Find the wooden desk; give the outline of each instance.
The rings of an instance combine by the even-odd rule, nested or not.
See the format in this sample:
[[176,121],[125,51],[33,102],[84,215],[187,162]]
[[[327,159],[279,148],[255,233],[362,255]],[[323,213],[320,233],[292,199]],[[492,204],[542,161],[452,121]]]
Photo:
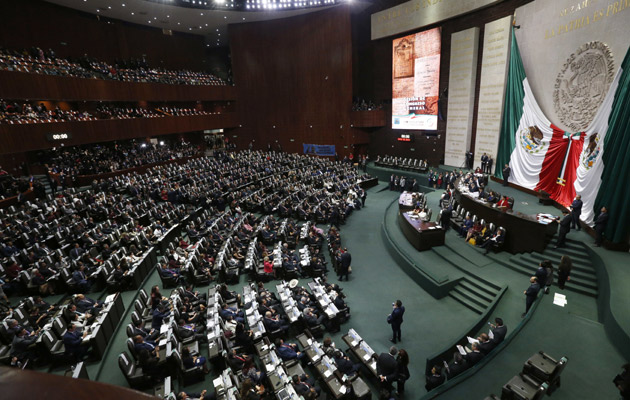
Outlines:
[[398,216],[399,225],[408,241],[419,251],[428,250],[435,246],[443,245],[445,241],[445,231],[433,222],[424,222],[419,219],[412,219],[407,212],[399,211]]
[[484,219],[488,223],[494,223],[497,227],[502,227],[506,229],[506,236],[504,245],[504,249],[513,254],[525,252],[537,252],[542,253],[549,242],[558,229],[558,223],[541,224],[537,221],[535,216],[526,215],[518,212],[511,211],[503,211],[493,207],[489,203],[478,201],[467,194],[460,191],[458,183],[456,183],[454,194],[456,201],[467,211],[473,215],[477,215],[478,219]]

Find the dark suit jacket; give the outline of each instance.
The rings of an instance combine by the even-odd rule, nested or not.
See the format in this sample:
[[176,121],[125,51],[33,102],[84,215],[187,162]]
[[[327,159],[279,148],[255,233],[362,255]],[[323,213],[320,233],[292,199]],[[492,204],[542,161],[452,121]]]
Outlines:
[[377,360],[377,371],[379,375],[385,376],[388,382],[395,382],[397,375],[397,370],[398,366],[396,361],[394,357],[388,353],[381,353]]
[[496,346],[494,342],[490,340],[486,341],[488,342],[480,342],[479,346],[479,350],[482,354],[486,355],[487,354],[492,350],[493,350],[495,346]]
[[573,201],[571,205],[572,213],[578,216],[582,215],[581,214],[581,210],[583,205],[583,203],[581,200],[577,200],[577,199]]
[[448,369],[447,372],[447,378],[450,380],[464,371],[469,367],[464,359],[462,362],[458,364],[454,362],[450,364]]
[[391,325],[394,326],[400,326],[403,322],[403,317],[405,310],[404,306],[402,306],[394,309],[391,314]]
[[344,253],[340,255],[340,265],[341,269],[345,271],[346,270],[351,266],[351,257],[350,253],[346,252],[344,252]]
[[476,352],[472,351],[474,352],[467,353],[464,357],[467,363],[467,365],[471,367],[481,360],[484,356],[485,355],[480,352]]
[[445,377],[441,375],[432,375],[426,377],[426,381],[425,388],[428,392],[429,391],[445,382]]
[[572,219],[571,215],[567,213],[567,215],[563,217],[560,223],[560,230],[559,228],[560,233],[567,233],[570,231],[570,227]]
[[492,330],[494,337],[492,340],[497,345],[503,341],[507,333],[507,327],[505,326],[497,326],[496,328]]
[[532,283],[526,292],[527,300],[533,302],[536,298],[540,290],[540,286],[539,283]]
[[67,354],[72,354],[78,351],[80,347],[82,342],[82,338],[78,331],[71,332],[67,331],[63,336],[63,341],[65,348]]
[[609,216],[608,213],[600,213],[595,222],[595,230],[598,232],[602,232],[605,230]]

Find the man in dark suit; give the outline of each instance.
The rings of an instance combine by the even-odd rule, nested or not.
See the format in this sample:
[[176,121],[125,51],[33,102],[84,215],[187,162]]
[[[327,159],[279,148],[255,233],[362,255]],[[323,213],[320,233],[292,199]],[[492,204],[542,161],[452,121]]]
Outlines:
[[560,248],[565,246],[566,235],[570,232],[572,220],[572,216],[570,215],[568,210],[562,210],[563,216],[558,223],[560,224],[558,240],[556,246],[553,248]]
[[449,380],[455,377],[464,371],[468,368],[466,361],[460,353],[456,351],[453,357],[453,362],[449,364],[445,364],[447,374],[446,375]]
[[583,204],[582,200],[580,195],[577,195],[571,205],[571,216],[572,220],[571,225],[571,229],[576,229],[579,231],[581,230],[580,221],[580,217]]
[[527,313],[536,299],[540,290],[540,286],[536,277],[532,276],[530,279],[530,286],[524,293],[526,296],[526,311],[522,315],[524,318]]
[[295,390],[297,394],[301,396],[306,400],[313,400],[318,398],[321,390],[314,386],[314,381],[310,379],[307,375],[298,376],[297,374],[292,377],[292,383]]
[[426,376],[426,380],[425,389],[429,391],[439,386],[445,382],[445,378],[442,374],[441,368],[436,365],[431,369],[431,375]]
[[29,348],[37,342],[38,336],[33,332],[29,333],[25,328],[20,328],[13,338],[11,345],[10,352],[11,357],[17,357],[17,359],[23,362],[28,359],[31,359],[35,357],[34,349]]
[[392,325],[393,336],[390,340],[391,342],[396,343],[401,340],[401,326],[403,322],[403,317],[405,310],[404,306],[402,304],[401,300],[397,300],[393,305],[393,309],[392,313],[388,317],[388,322]]
[[465,359],[468,366],[471,367],[475,365],[478,362],[484,357],[484,355],[479,349],[479,344],[475,342],[471,345],[472,351],[468,353],[464,356],[462,357]]
[[488,334],[484,333],[483,333],[478,337],[479,343],[479,350],[482,354],[486,355],[487,354],[494,349],[495,345],[495,343],[489,339],[489,338]]
[[596,237],[595,246],[600,247],[603,239],[603,234],[606,228],[609,215],[606,207],[602,207],[601,212],[595,221],[595,225]]
[[347,248],[344,248],[344,250],[339,257],[339,268],[338,277],[339,281],[342,281],[344,276],[346,277],[347,282],[349,278],[348,273],[349,275],[349,268],[351,265],[351,255],[347,250]]
[[153,329],[149,331],[144,328],[144,321],[140,320],[136,326],[133,326],[132,332],[132,336],[140,336],[147,342],[154,344],[159,335],[159,331]]
[[285,343],[281,338],[277,338],[275,343],[276,351],[282,360],[285,361],[295,359],[302,359],[304,354],[300,352],[296,344],[289,343]]
[[166,318],[170,316],[170,310],[165,310],[164,306],[160,305],[153,311],[152,320],[152,329],[155,329],[156,331],[160,331],[164,318]]
[[503,177],[504,181],[503,186],[509,186],[509,184],[508,180],[510,176],[511,172],[511,167],[510,169],[509,164],[505,164],[505,166],[503,169]]
[[83,332],[83,334],[78,330],[76,328],[74,324],[70,324],[67,329],[63,336],[62,340],[65,347],[65,351],[66,355],[70,355],[74,357],[78,360],[82,360],[87,352],[87,348],[82,345],[83,338],[87,335],[87,331]]
[[377,372],[378,376],[384,387],[391,388],[392,384],[397,378],[398,367],[397,362],[395,358],[398,353],[398,349],[394,346],[392,346],[388,353],[381,353],[377,360]]
[[498,318],[495,318],[495,324],[491,324],[492,331],[493,335],[493,339],[491,339],[495,344],[496,345],[500,344],[505,338],[507,333],[507,328],[504,324],[502,318]]
[[480,159],[481,161],[481,169],[483,173],[485,173],[487,168],[488,156],[485,152],[484,152]]

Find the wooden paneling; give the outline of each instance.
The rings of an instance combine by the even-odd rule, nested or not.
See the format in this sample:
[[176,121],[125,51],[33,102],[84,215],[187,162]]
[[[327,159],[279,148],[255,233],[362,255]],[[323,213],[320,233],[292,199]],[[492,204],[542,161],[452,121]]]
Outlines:
[[353,111],[350,116],[351,124],[356,128],[362,128],[383,127],[386,123],[384,110],[374,110],[372,111]]
[[[128,139],[151,136],[155,136],[206,130],[207,129],[231,128],[239,125],[236,113],[226,113],[214,115],[150,118],[119,119],[88,121],[80,121],[34,124],[4,124],[0,126],[0,154],[16,153],[49,148],[63,144],[69,146],[89,143]],[[46,134],[72,132],[72,139],[61,142],[49,142]]]
[[232,86],[216,86],[174,85],[151,83],[135,83],[106,80],[54,76],[6,71],[0,71],[0,98],[9,99],[46,99],[51,100],[120,101],[209,101],[236,100],[236,89]]
[[345,5],[334,8],[285,19],[230,25],[229,29],[234,77],[238,95],[237,108],[242,120],[242,128],[235,130],[230,138],[242,149],[254,138],[254,148],[266,148],[267,144],[278,140],[285,151],[302,152],[302,143],[335,144],[340,156],[348,154],[356,141],[364,141],[363,135],[350,128],[350,120],[352,89],[352,57],[350,11]]

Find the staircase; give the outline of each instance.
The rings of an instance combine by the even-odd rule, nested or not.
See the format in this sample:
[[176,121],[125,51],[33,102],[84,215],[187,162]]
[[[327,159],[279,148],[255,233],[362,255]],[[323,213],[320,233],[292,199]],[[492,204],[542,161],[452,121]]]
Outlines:
[[500,293],[501,288],[489,282],[474,277],[464,276],[458,283],[449,293],[448,296],[454,299],[477,314],[482,315]]
[[533,276],[540,262],[547,259],[553,263],[554,267],[554,286],[557,286],[557,269],[560,259],[564,255],[568,255],[572,261],[572,270],[570,275],[570,279],[565,285],[565,289],[593,297],[598,297],[597,277],[589,256],[582,243],[566,239],[566,247],[557,249],[553,248],[558,240],[554,238],[553,240],[542,253],[533,252],[520,254],[512,256],[508,262],[492,257],[496,262],[516,271],[528,276]]

